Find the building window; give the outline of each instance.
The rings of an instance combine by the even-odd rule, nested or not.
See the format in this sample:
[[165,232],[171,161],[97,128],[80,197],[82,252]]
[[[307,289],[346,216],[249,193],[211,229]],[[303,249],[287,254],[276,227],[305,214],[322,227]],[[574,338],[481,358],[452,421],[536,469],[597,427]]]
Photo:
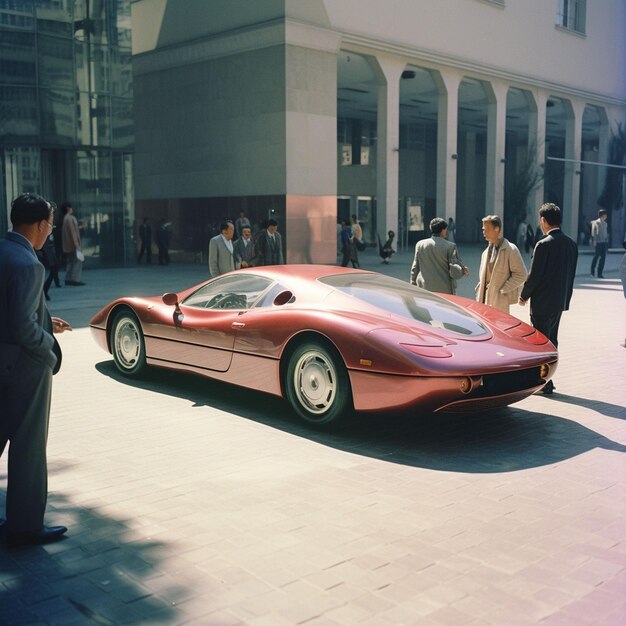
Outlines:
[[585,34],[586,10],[586,0],[559,0],[556,21],[557,26],[583,34]]

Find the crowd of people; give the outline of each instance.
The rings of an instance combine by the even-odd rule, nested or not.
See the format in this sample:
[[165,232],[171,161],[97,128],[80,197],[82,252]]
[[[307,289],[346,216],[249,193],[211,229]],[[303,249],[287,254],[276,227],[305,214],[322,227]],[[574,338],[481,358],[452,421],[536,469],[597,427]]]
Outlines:
[[261,228],[253,236],[251,223],[242,211],[239,217],[235,222],[228,220],[223,221],[219,227],[219,233],[209,240],[208,258],[210,275],[215,277],[237,269],[270,265],[285,265],[282,237],[278,229],[278,222],[272,218],[263,223]]

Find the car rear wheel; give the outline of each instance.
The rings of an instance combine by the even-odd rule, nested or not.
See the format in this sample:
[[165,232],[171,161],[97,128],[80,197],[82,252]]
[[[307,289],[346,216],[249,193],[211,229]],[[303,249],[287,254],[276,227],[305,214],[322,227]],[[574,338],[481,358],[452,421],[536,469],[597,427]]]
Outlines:
[[146,368],[145,349],[145,344],[140,324],[136,316],[130,310],[122,310],[116,314],[112,324],[110,334],[110,344],[115,364],[119,371],[128,376],[138,377]]
[[286,376],[286,396],[293,408],[306,422],[319,426],[337,426],[346,420],[352,411],[351,391],[348,374],[341,357],[333,347],[321,341],[309,341],[298,346],[291,355],[288,364]]

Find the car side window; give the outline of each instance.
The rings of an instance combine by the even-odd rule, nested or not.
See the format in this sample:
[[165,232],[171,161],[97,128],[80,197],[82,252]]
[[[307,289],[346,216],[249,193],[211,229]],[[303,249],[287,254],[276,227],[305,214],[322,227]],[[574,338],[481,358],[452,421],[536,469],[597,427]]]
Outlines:
[[270,279],[246,273],[239,275],[232,275],[221,278],[219,277],[203,286],[186,298],[182,304],[190,307],[208,309],[223,309],[238,310],[251,308],[272,283]]

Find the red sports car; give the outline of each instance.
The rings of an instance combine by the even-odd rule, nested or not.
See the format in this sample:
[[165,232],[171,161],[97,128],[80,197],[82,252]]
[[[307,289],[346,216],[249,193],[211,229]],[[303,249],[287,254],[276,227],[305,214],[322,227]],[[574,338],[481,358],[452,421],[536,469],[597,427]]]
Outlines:
[[501,407],[519,401],[542,387],[552,376],[557,366],[558,352],[545,336],[516,318],[469,299],[432,293],[375,272],[320,265],[290,265],[247,269],[233,272],[178,293],[167,293],[161,297],[126,297],[113,301],[93,317],[90,324],[95,340],[112,355],[119,372],[134,377],[148,365],[186,371],[284,397],[304,420],[315,425],[330,425],[357,411],[414,410],[430,412],[469,412]]

